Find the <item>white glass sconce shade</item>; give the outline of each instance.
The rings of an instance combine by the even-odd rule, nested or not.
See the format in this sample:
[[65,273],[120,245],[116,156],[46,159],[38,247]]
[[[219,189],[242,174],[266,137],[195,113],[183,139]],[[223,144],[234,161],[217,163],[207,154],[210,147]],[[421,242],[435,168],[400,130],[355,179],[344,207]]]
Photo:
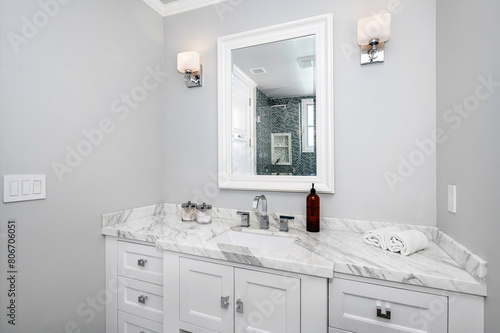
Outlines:
[[386,42],[390,40],[391,34],[391,26],[392,16],[389,12],[362,18],[358,20],[357,25],[357,35],[358,45],[369,45],[370,41],[377,38],[380,42]]
[[186,52],[178,53],[177,58],[177,67],[178,71],[182,73],[186,73],[186,71],[194,72],[198,72],[200,69],[200,56],[198,52],[193,51],[190,51]]

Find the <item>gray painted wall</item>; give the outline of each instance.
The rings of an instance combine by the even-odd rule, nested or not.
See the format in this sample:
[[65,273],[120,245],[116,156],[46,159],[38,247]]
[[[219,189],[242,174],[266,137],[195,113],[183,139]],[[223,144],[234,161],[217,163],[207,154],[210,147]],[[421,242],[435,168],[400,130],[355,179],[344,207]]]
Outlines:
[[[204,84],[203,88],[187,89],[179,73],[167,78],[165,102],[165,156],[164,199],[168,202],[200,201],[205,200],[219,207],[250,209],[253,196],[261,191],[219,191],[217,187],[217,69],[216,41],[217,37],[326,13],[334,13],[335,137],[336,160],[335,165],[336,194],[332,195],[321,195],[323,215],[328,216],[432,225],[436,225],[436,168],[435,153],[423,158],[422,164],[391,189],[385,179],[386,171],[397,175],[401,157],[407,160],[418,147],[414,141],[428,139],[436,126],[435,77],[436,73],[435,50],[435,0],[409,1],[362,0],[350,1],[315,0],[306,4],[303,0],[254,0],[250,1],[231,1],[224,5],[217,5],[165,18],[165,67],[168,72],[176,73],[176,53],[188,50],[199,50],[204,68]],[[357,19],[381,10],[396,10],[393,16],[393,37],[386,47],[388,60],[381,66],[360,67],[358,49],[355,41]],[[305,214],[305,194],[267,192],[270,211],[288,212],[294,214]]]
[[[147,74],[146,67],[163,66],[163,19],[142,1],[130,0],[112,0],[62,1],[58,11],[52,6],[53,17],[42,14],[38,0],[0,1],[0,175],[42,173],[47,175],[47,200],[0,205],[0,233],[5,235],[8,218],[16,218],[18,227],[17,326],[7,324],[5,315],[7,306],[5,238],[1,238],[0,307],[0,333],[104,332],[105,317],[101,301],[94,299],[102,295],[105,287],[104,240],[100,233],[100,214],[162,201],[163,143],[162,85],[154,89],[122,120],[124,103],[115,105],[121,112],[115,113],[110,109],[114,100],[132,92],[142,100],[140,85]],[[66,147],[85,149],[83,130],[95,129],[103,118],[109,118],[114,128],[113,132],[104,134],[100,143],[98,134],[91,152],[69,173],[63,174],[61,183],[52,167],[54,160],[65,165]],[[8,38],[10,31],[22,37],[23,16],[32,22],[34,15],[40,27],[37,32],[26,30],[26,38],[16,54]],[[155,81],[149,80],[147,84],[151,88]],[[92,311],[93,300],[96,304]]]
[[[500,179],[498,175],[500,168],[500,133],[499,129],[500,119],[499,107],[500,103],[500,67],[497,56],[500,52],[499,22],[500,4],[497,0],[474,1],[460,0],[439,0],[437,7],[437,125],[446,131],[447,140],[438,146],[437,161],[437,210],[438,226],[477,253],[488,262],[488,296],[486,300],[485,332],[497,332],[500,325],[498,310],[500,306],[500,263],[498,259],[500,252],[500,244],[497,239],[500,234]],[[447,211],[447,184],[457,185],[457,213],[453,214]],[[483,86],[476,96],[476,88],[481,84],[477,77],[489,78],[490,74],[497,85],[491,88],[493,92]],[[457,57],[456,46],[464,41],[468,41],[468,47],[460,48],[460,56]],[[454,105],[462,106],[462,113],[454,111],[460,109]]]

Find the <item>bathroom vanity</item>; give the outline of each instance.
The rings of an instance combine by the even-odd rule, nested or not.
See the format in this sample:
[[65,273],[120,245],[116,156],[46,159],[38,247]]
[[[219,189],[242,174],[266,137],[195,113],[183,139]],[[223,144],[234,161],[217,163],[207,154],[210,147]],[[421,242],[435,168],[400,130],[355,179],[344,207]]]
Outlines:
[[269,213],[269,230],[259,230],[256,214],[251,214],[250,228],[242,228],[236,210],[213,208],[213,223],[205,225],[181,221],[180,205],[161,204],[104,215],[102,232],[106,237],[106,255],[108,295],[107,314],[107,333],[125,332],[135,333],[290,332],[318,333],[411,332],[483,332],[484,297],[486,293],[486,263],[434,227],[399,225],[405,229],[416,228],[425,233],[431,241],[428,248],[406,257],[367,245],[361,240],[364,231],[389,225],[385,223],[322,218],[322,232],[314,234],[305,232],[304,217],[298,216],[292,221],[288,232],[280,232],[278,215]]

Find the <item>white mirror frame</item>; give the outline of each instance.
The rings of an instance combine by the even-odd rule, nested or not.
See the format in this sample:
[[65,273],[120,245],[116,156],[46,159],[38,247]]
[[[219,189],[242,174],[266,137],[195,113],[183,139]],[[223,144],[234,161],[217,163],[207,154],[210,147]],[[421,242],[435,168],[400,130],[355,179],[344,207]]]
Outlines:
[[[226,189],[296,192],[307,192],[313,182],[318,192],[327,193],[334,193],[334,131],[333,64],[333,14],[328,14],[218,38],[218,178],[219,188]],[[317,171],[316,176],[233,175],[231,166],[232,156],[232,83],[232,50],[268,43],[300,37],[315,34],[316,68],[316,127]]]

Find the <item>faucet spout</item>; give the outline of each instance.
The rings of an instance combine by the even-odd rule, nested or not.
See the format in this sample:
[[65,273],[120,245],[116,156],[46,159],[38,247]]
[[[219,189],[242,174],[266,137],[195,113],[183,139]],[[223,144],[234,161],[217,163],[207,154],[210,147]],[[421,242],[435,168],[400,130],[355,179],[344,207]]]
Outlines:
[[[265,196],[263,195],[258,195],[260,196],[255,196],[253,201],[252,208],[256,210],[257,210],[257,216],[260,223],[260,229],[268,229],[269,227],[269,219],[267,213],[267,200]],[[260,210],[259,207],[259,202],[260,204]]]

